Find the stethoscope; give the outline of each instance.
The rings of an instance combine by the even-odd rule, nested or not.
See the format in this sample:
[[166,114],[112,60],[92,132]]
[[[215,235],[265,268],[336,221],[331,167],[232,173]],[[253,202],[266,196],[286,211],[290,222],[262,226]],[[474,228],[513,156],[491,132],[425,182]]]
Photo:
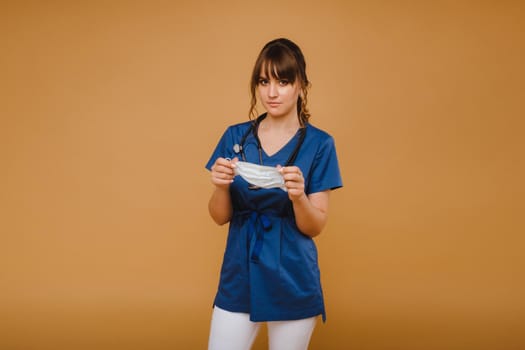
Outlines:
[[[244,150],[245,142],[251,132],[256,140],[259,158],[259,164],[262,165],[263,164],[262,157],[262,148],[258,134],[258,128],[261,121],[267,116],[266,112],[256,119],[255,123],[253,123],[243,136],[241,139],[239,144],[233,144],[233,150],[236,154],[240,154],[242,160],[246,162],[246,158]],[[288,166],[292,165],[295,161],[298,155],[300,149],[304,141],[306,133],[306,127],[301,127],[299,130],[299,138],[297,143],[293,151],[286,162],[284,166]]]

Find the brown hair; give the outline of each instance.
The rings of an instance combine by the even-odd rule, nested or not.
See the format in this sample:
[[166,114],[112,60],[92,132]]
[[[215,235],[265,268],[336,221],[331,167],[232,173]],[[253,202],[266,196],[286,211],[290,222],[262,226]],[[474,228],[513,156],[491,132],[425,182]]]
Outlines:
[[251,103],[249,114],[249,118],[254,121],[257,117],[256,104],[257,104],[256,91],[262,71],[268,77],[276,79],[287,79],[292,85],[298,79],[301,88],[301,92],[297,102],[297,109],[300,126],[304,127],[310,118],[310,114],[307,108],[307,94],[310,83],[307,78],[306,71],[306,65],[304,57],[299,47],[289,39],[281,38],[270,41],[266,44],[261,51],[255,63],[252,74],[250,83]]

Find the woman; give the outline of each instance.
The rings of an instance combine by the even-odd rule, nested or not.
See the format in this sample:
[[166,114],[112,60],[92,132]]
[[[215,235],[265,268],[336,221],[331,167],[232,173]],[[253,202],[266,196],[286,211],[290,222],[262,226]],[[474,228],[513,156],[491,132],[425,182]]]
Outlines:
[[[326,317],[317,260],[317,250],[312,238],[320,234],[327,221],[329,192],[342,186],[333,138],[325,132],[309,124],[307,101],[308,82],[303,54],[298,46],[290,40],[281,38],[271,41],[264,46],[255,63],[251,79],[251,99],[250,120],[227,128],[206,166],[211,172],[211,180],[215,187],[209,202],[209,213],[218,225],[229,223],[229,231],[217,295],[214,304],[209,343],[209,349],[217,350],[250,349],[261,322],[267,322],[270,349],[307,349],[317,316]],[[283,181],[281,188],[261,188],[247,182],[242,176],[241,165],[252,167],[256,174],[263,168],[257,165],[272,166]],[[257,95],[266,112],[258,117],[256,111]]]

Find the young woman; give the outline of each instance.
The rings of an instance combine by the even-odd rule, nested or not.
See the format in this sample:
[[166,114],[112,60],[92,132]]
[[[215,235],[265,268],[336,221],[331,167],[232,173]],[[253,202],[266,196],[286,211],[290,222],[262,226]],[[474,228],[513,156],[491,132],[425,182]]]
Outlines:
[[[307,93],[309,85],[304,57],[299,47],[289,39],[272,40],[264,46],[255,63],[251,79],[251,99],[250,120],[227,128],[206,166],[211,172],[211,180],[215,187],[209,202],[209,213],[218,225],[230,224],[218,290],[215,299],[209,341],[209,350],[250,349],[261,322],[267,322],[270,349],[298,350],[307,348],[318,315],[326,319],[315,244],[312,238],[320,234],[327,220],[330,191],[342,186],[334,141],[330,135],[310,124],[307,106]],[[281,188],[261,188],[249,183],[241,176],[236,176],[242,163],[273,167],[283,182]],[[257,96],[266,112],[258,117],[256,112]],[[255,174],[262,169],[255,166]]]

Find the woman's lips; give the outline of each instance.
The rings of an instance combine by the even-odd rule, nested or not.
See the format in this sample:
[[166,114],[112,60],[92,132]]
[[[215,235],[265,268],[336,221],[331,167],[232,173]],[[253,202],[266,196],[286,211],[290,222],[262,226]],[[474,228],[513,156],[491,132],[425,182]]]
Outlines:
[[276,107],[280,105],[282,103],[276,102],[267,102],[267,104],[271,107]]

